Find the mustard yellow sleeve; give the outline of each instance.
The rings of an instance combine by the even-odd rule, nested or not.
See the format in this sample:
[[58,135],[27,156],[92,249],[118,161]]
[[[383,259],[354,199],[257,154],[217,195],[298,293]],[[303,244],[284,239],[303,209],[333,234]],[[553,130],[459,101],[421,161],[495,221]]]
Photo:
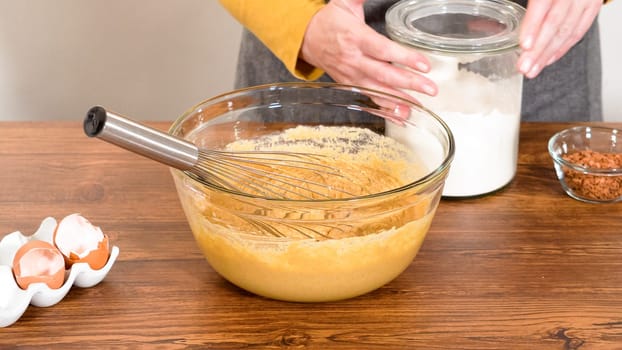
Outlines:
[[257,37],[286,67],[295,77],[305,80],[315,80],[322,75],[323,71],[310,65],[299,58],[299,54],[306,29],[313,15],[326,4],[324,0],[219,0],[222,6],[239,22]]

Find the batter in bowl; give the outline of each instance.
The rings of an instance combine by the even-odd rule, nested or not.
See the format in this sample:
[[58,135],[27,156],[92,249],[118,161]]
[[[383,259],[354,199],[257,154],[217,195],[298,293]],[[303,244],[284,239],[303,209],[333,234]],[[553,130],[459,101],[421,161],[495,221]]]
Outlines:
[[331,301],[357,296],[378,288],[398,276],[411,262],[419,250],[430,225],[440,196],[441,185],[416,196],[417,188],[403,188],[428,172],[406,147],[392,139],[358,127],[322,127],[300,126],[275,135],[264,136],[257,139],[238,141],[227,146],[227,150],[281,150],[331,155],[331,166],[339,168],[350,181],[333,185],[342,187],[358,197],[349,199],[285,201],[277,201],[238,195],[198,186],[178,172],[174,177],[178,188],[192,186],[195,190],[179,190],[180,199],[197,242],[212,267],[227,280],[253,293],[275,299],[304,302]]

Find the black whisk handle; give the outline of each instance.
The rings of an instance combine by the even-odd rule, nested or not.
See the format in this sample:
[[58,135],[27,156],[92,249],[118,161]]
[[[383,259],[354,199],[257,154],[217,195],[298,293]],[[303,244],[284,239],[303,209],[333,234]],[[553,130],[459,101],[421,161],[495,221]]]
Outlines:
[[88,111],[83,124],[84,130],[87,136],[92,137],[97,137],[98,135],[103,129],[106,119],[107,112],[103,107],[99,106],[95,106]]

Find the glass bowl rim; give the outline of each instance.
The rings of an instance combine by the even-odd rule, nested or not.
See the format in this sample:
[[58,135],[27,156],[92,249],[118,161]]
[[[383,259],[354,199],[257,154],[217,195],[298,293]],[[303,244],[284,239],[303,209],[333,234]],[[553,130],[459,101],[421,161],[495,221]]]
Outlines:
[[[236,89],[202,100],[188,109],[172,123],[168,130],[168,134],[174,134],[184,121],[195,113],[201,106],[234,96],[258,91],[276,89],[309,89],[314,88],[321,89],[344,90],[362,94],[366,93],[371,95],[389,98],[405,104],[411,108],[415,108],[430,116],[440,125],[440,129],[444,131],[448,142],[447,152],[440,165],[417,179],[402,186],[385,191],[367,195],[333,199],[284,199],[253,195],[228,189],[200,181],[189,172],[171,168],[171,170],[191,179],[202,186],[218,191],[247,198],[278,202],[299,203],[344,203],[376,198],[406,191],[416,187],[429,184],[449,168],[455,152],[455,142],[454,137],[448,125],[435,113],[418,103],[378,90],[352,85],[327,82],[281,82],[277,83],[264,84]],[[400,121],[406,123],[409,121]]]
[[580,135],[593,130],[606,133],[610,135],[618,135],[622,137],[622,131],[618,128],[602,126],[577,126],[573,127],[567,128],[556,133],[548,140],[548,150],[549,154],[554,161],[559,164],[581,173],[608,176],[613,176],[622,175],[622,168],[597,168],[579,165],[564,159],[554,150],[554,146],[561,137],[572,134]]

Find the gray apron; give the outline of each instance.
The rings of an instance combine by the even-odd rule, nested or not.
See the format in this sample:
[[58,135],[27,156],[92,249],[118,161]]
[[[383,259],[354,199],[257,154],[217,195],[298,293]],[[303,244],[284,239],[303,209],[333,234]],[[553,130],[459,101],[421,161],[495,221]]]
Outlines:
[[[523,121],[601,121],[602,116],[600,39],[596,20],[582,40],[577,43],[567,54],[554,64],[546,68],[534,79],[525,79],[523,91],[521,116]],[[249,30],[243,30],[235,81],[236,88],[279,82],[298,81],[272,53]],[[365,5],[366,22],[380,33],[386,35],[384,28],[384,13],[396,1],[378,0],[366,0]],[[318,81],[327,82],[334,81],[325,73]],[[526,1],[514,1],[524,6]]]

